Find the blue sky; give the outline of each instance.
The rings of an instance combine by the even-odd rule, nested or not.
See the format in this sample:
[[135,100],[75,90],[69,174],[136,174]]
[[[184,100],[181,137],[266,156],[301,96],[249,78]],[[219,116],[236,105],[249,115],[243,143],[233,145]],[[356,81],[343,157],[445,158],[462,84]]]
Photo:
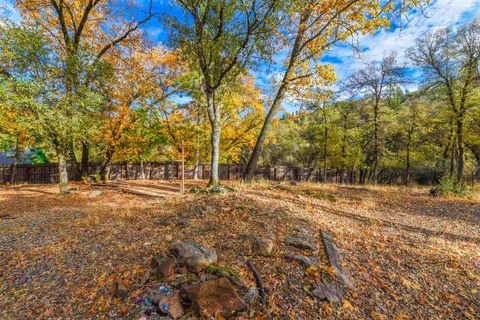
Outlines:
[[[398,52],[399,63],[408,67],[408,60],[405,55],[405,50],[413,45],[415,39],[431,29],[443,27],[456,27],[480,15],[480,0],[434,0],[425,11],[426,17],[420,15],[416,12],[410,12],[407,19],[396,21],[393,27],[388,30],[383,29],[372,35],[358,38],[361,54],[355,53],[350,46],[343,44],[338,44],[324,55],[322,62],[329,63],[334,66],[339,80],[343,80],[362,67],[364,62],[380,61],[385,53],[393,50]],[[271,80],[281,76],[281,66],[288,52],[282,51],[275,55],[273,65],[265,65],[254,73],[257,85],[263,89],[265,95],[272,95]],[[168,31],[163,29],[159,21],[154,19],[142,27],[143,31],[155,42],[166,44],[168,36]],[[167,13],[175,16],[179,19],[185,18],[180,11],[168,0],[154,0],[153,9],[155,13],[162,14]],[[11,17],[17,20],[18,16],[15,12],[12,0],[0,0],[0,6],[11,12]],[[136,14],[140,19],[148,6],[148,0],[137,0],[138,8]],[[298,104],[291,100],[284,104],[285,110],[292,111],[298,108]],[[177,102],[186,101],[186,98],[176,97]],[[410,89],[415,89],[415,84],[412,84]],[[418,72],[411,68],[412,73]],[[407,20],[411,21],[409,23],[403,22]]]
[[[434,0],[426,9],[423,16],[415,11],[408,13],[406,18],[396,21],[390,29],[381,29],[376,34],[358,38],[361,53],[355,52],[348,44],[338,44],[323,56],[322,62],[329,63],[335,67],[337,76],[340,81],[345,79],[350,75],[361,68],[365,62],[380,61],[386,52],[397,51],[399,63],[407,68],[409,63],[404,51],[413,45],[416,38],[430,30],[443,27],[457,27],[480,15],[480,0]],[[253,72],[256,78],[256,84],[263,89],[265,95],[272,95],[271,80],[280,77],[283,61],[289,52],[285,49],[274,56],[275,65],[266,65],[258,71]],[[167,39],[167,32],[155,23],[145,26],[145,31],[151,35],[154,40],[162,42]],[[155,8],[161,12],[173,13],[182,18],[174,8],[166,1],[159,1]],[[293,111],[299,108],[298,104],[292,99],[284,103],[284,108],[289,111]],[[413,83],[408,86],[410,90],[416,89],[417,85]],[[409,68],[411,73],[419,73],[419,69]]]

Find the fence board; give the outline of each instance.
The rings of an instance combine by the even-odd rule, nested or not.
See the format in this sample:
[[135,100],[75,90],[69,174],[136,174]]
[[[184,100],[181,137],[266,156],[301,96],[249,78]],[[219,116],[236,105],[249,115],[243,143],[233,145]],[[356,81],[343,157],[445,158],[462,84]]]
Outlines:
[[[116,163],[111,163],[107,171],[109,180],[136,180],[141,179],[166,180],[179,179],[180,171],[180,162],[153,162],[138,164],[122,162]],[[309,168],[303,168],[279,165],[275,166],[265,165],[258,165],[254,177],[261,179],[279,181],[287,180],[302,181],[309,181],[318,182],[323,180],[323,171],[319,169]],[[15,183],[54,183],[58,182],[58,164],[18,164],[15,170]],[[246,164],[220,164],[219,169],[219,176],[220,180],[237,180],[241,179]],[[12,165],[0,166],[0,182],[7,183],[11,182],[14,166]],[[198,164],[197,173],[199,179],[208,180],[210,177],[211,171],[210,164]],[[90,163],[89,168],[90,174],[94,174],[100,171],[101,163]],[[194,179],[195,168],[192,166],[186,168],[185,175],[186,179]],[[338,178],[335,171],[327,171],[327,181],[336,182]],[[77,167],[69,166],[67,168],[71,177],[77,171]],[[346,180],[350,177],[355,177],[355,175],[346,173]]]

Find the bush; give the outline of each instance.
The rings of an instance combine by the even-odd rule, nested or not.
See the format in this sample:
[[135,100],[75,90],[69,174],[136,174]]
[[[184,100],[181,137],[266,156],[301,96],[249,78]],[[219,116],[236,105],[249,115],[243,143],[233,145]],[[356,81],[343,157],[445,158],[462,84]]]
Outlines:
[[458,182],[456,178],[450,177],[446,177],[441,180],[439,185],[437,189],[439,193],[439,195],[448,195],[463,196],[461,197],[468,195],[469,191],[469,190],[465,183],[463,182]]

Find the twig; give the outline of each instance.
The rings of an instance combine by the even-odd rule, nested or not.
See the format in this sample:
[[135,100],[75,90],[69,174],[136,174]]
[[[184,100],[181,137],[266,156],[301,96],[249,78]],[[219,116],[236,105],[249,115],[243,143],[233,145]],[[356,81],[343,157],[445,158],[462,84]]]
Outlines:
[[263,305],[267,305],[267,299],[264,286],[262,281],[259,275],[258,271],[255,266],[251,260],[248,260],[247,263],[248,266],[252,272],[254,276],[255,280]]

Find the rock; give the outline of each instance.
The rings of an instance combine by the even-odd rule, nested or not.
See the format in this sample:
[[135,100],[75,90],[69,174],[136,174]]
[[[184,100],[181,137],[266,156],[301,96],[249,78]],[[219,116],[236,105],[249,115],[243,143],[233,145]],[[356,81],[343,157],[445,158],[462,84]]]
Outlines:
[[152,269],[156,270],[160,276],[162,280],[169,281],[174,280],[175,278],[175,274],[176,264],[174,260],[172,258],[163,256],[154,256],[152,259],[151,265]]
[[97,197],[103,194],[103,191],[97,189],[92,191],[91,191],[88,196],[91,197]]
[[337,288],[332,284],[331,283],[324,280],[324,281],[315,285],[315,289],[310,292],[311,295],[316,298],[322,300],[327,300],[333,303],[338,303],[342,301],[343,300],[343,296],[340,290]]
[[259,295],[259,291],[257,287],[253,286],[248,289],[243,298],[247,303],[252,304],[258,299]]
[[289,287],[292,288],[301,288],[303,285],[301,281],[297,279],[293,278],[289,278],[287,281]]
[[142,277],[141,282],[141,286],[145,285],[150,279],[151,278],[151,274],[150,271],[146,271]]
[[301,264],[306,267],[315,266],[317,263],[318,265],[319,258],[315,256],[310,257],[302,255],[290,254],[285,254],[283,257],[288,260],[296,261],[301,263]]
[[178,242],[172,246],[171,250],[175,255],[179,264],[187,266],[189,270],[193,272],[197,272],[201,271],[207,267],[211,264],[217,262],[217,256],[214,250],[203,246],[193,241],[188,242]]
[[224,186],[217,185],[219,186],[214,186],[210,188],[208,188],[208,191],[211,193],[215,193],[222,194],[227,193],[233,191],[229,188]]
[[286,244],[289,245],[303,249],[316,250],[318,250],[318,247],[315,242],[315,239],[311,236],[303,234],[296,234],[289,236],[286,240]]
[[173,319],[177,319],[183,316],[184,312],[183,306],[182,306],[179,293],[180,292],[176,291],[174,292],[170,292],[161,296],[160,300],[158,304],[159,309],[162,313],[170,315]]
[[240,311],[246,308],[246,304],[244,302],[235,291],[234,288],[228,279],[223,277],[198,283],[199,284],[184,285],[183,289],[198,314],[203,317],[217,316],[221,316],[225,318],[236,312]]
[[273,240],[257,237],[253,243],[253,249],[255,253],[256,254],[262,256],[271,256],[273,252],[274,246]]
[[115,289],[114,296],[117,298],[123,299],[129,295],[129,292],[127,288],[123,282],[117,282],[115,286]]
[[316,231],[315,229],[311,227],[300,226],[296,226],[292,228],[296,232],[304,234],[313,235],[317,232]]

